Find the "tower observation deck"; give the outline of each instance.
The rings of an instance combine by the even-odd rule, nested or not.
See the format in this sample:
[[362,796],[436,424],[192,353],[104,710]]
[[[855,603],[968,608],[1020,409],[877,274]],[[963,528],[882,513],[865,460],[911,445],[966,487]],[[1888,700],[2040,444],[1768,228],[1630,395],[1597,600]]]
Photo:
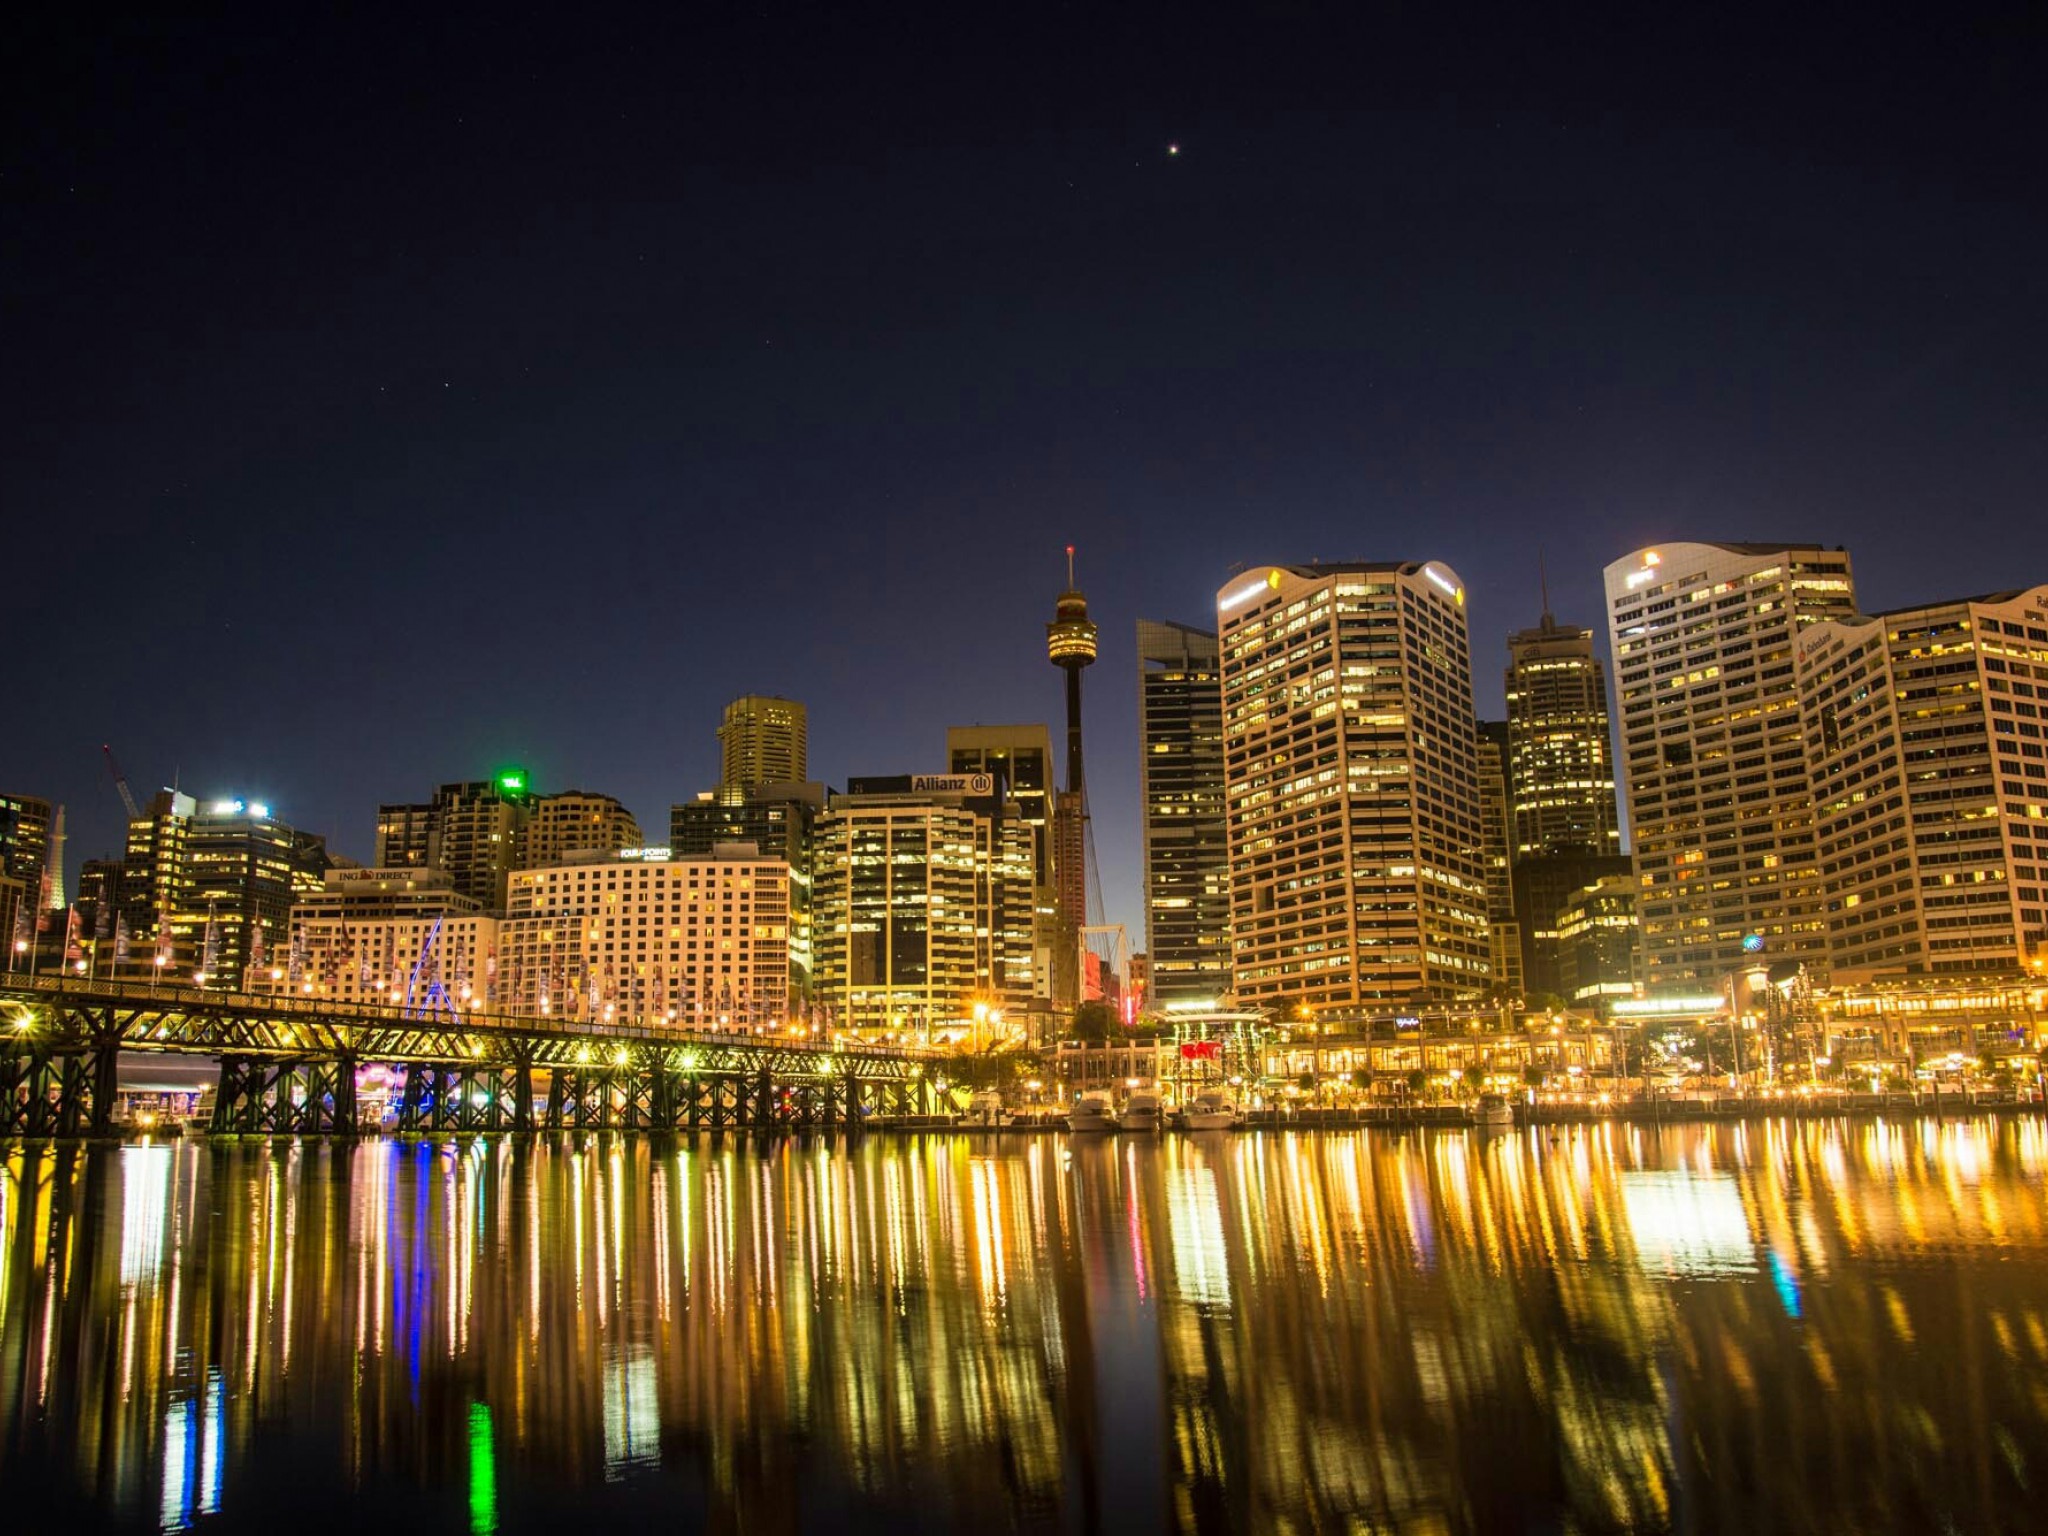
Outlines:
[[1067,588],[1056,598],[1055,617],[1047,626],[1047,658],[1065,673],[1067,732],[1066,784],[1055,800],[1053,822],[1055,892],[1060,935],[1053,975],[1053,998],[1056,1010],[1070,1010],[1081,998],[1080,936],[1088,923],[1088,835],[1081,707],[1081,672],[1097,659],[1097,628],[1088,615],[1086,600],[1074,583],[1074,547],[1067,546]]

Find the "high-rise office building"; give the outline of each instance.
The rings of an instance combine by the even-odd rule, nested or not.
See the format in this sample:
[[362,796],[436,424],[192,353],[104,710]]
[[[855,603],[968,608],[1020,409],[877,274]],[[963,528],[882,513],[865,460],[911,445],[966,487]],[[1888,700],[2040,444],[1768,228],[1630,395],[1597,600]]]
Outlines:
[[188,962],[205,987],[242,991],[287,962],[292,904],[302,895],[320,887],[330,866],[323,839],[283,823],[264,804],[228,799],[200,804],[184,828],[183,871],[169,923],[179,963]]
[[1233,578],[1218,591],[1234,979],[1240,999],[1342,1009],[1481,993],[1491,985],[1480,780],[1463,583],[1440,562],[1265,567]]
[[499,926],[501,952],[495,985],[510,1011],[685,1028],[783,1030],[789,1023],[788,866],[742,844],[721,846],[708,857],[680,859],[588,854],[559,866],[516,872],[510,879],[507,913]]
[[847,794],[832,796],[819,822],[815,890],[815,994],[839,1026],[870,1031],[921,1032],[961,1022],[982,1002],[1028,1024],[1034,1007],[1033,878],[1030,834],[1020,817],[988,796],[913,788],[910,776],[849,781]]
[[523,769],[505,769],[495,779],[441,784],[431,802],[383,805],[379,807],[375,868],[435,868],[451,876],[456,889],[492,912],[503,912],[509,874],[519,864],[536,798]]
[[747,695],[733,699],[727,706],[718,733],[721,750],[721,786],[751,788],[771,783],[801,783],[807,779],[807,711],[803,704],[777,696]]
[[1835,979],[1878,973],[2007,972],[2048,960],[2048,608],[2048,585],[1813,625],[1799,639],[1799,683],[1826,904],[1830,967]]
[[41,797],[0,792],[0,874],[22,882],[31,893],[31,903],[44,909],[62,905],[61,877],[52,882],[53,831],[62,810]]
[[1506,721],[1480,721],[1477,728],[1482,820],[1481,845],[1485,864],[1490,965],[1494,992],[1503,996],[1520,996],[1524,986],[1520,934],[1514,902],[1512,823],[1507,772],[1509,729]]
[[1160,1003],[1220,999],[1231,991],[1228,851],[1226,838],[1220,650],[1214,633],[1176,623],[1141,620],[1137,626],[1145,926],[1149,984],[1146,1001]]
[[788,870],[790,998],[801,1003],[811,998],[814,964],[813,899],[817,820],[824,807],[828,791],[822,783],[793,784],[766,784],[750,791],[728,786],[671,807],[669,835],[670,856],[677,860],[705,859],[725,845],[750,844],[762,857],[783,862]]
[[1507,712],[1504,743],[1514,865],[1514,914],[1521,988],[1532,995],[1566,996],[1561,905],[1588,884],[1633,873],[1631,863],[1621,851],[1605,669],[1594,653],[1591,630],[1558,623],[1547,607],[1538,626],[1510,634],[1504,683]]
[[1636,883],[1633,876],[1616,874],[1575,891],[1557,907],[1557,993],[1570,1007],[1605,1010],[1612,1002],[1633,996],[1637,982],[1638,927]]
[[609,852],[641,846],[641,833],[636,821],[619,800],[609,795],[579,790],[569,790],[533,797],[519,852],[520,867],[535,868],[559,863],[570,854],[594,851]]
[[192,820],[198,808],[194,797],[165,788],[152,797],[139,817],[129,820],[124,847],[117,921],[123,919],[130,963],[137,969],[188,973],[196,968],[196,957],[188,945],[181,949],[173,930],[173,915],[186,907],[189,870],[186,851]]
[[1034,872],[1042,885],[1053,885],[1053,858],[1051,838],[1052,802],[1056,779],[1050,731],[1045,724],[951,726],[947,732],[947,760],[949,774],[987,773],[997,780],[996,795],[1013,803],[1018,815],[1032,834]]
[[1853,576],[1847,551],[1808,544],[1674,543],[1634,552],[1605,568],[1605,590],[1621,715],[1622,755],[1639,888],[1643,977],[1649,991],[1718,986],[1741,964],[1793,962],[1826,966],[1826,922],[1795,672],[1798,637],[1813,624],[1854,614]]
[[994,781],[995,804],[1001,814],[1019,819],[1030,839],[1033,875],[1033,995],[1038,1012],[1050,1012],[1056,961],[1063,944],[1054,859],[1053,831],[1056,776],[1050,730],[1042,724],[951,727],[946,734],[949,774],[988,774]]
[[1592,630],[1560,623],[1546,610],[1538,626],[1510,634],[1505,678],[1508,778],[1515,854],[1518,858],[1565,852],[1611,855],[1621,851],[1605,669],[1593,652]]
[[0,793],[0,942],[10,946],[9,963],[16,969],[25,969],[43,957],[37,926],[49,927],[52,807],[49,801],[34,796]]

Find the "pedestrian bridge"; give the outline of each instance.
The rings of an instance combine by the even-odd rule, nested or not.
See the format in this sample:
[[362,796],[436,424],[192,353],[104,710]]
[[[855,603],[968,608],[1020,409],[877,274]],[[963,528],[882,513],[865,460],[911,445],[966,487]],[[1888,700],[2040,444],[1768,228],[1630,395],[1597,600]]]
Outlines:
[[881,1047],[791,1038],[472,1012],[425,1017],[401,1008],[64,977],[9,976],[0,986],[0,1136],[74,1137],[112,1134],[117,1064],[122,1052],[164,1052],[219,1058],[220,1078],[209,1128],[216,1134],[347,1134],[362,1130],[355,1091],[359,1067],[382,1063],[404,1073],[396,1127],[399,1131],[789,1129],[900,1123],[958,1107],[936,1078],[937,1053],[914,1047]]

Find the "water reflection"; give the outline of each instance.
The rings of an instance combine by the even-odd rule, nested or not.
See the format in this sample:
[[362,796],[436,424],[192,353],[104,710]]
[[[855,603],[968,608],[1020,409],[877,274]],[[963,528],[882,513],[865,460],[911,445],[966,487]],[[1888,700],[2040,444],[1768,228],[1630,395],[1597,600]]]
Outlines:
[[10,1149],[0,1179],[0,1498],[76,1529],[258,1528],[350,1518],[493,1532],[624,1517],[719,1529],[1434,1529],[1723,1527],[2024,1529],[2048,1465],[2048,1134],[2040,1123],[1980,1121],[1438,1135],[1272,1135],[1080,1142],[990,1136],[864,1143],[568,1137],[533,1141]]

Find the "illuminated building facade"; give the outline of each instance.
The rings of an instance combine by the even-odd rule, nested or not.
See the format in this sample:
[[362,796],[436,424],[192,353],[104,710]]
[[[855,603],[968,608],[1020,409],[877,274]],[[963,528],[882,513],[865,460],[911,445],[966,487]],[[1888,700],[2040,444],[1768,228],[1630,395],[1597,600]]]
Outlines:
[[1613,855],[1621,851],[1605,669],[1593,653],[1592,630],[1560,624],[1546,611],[1537,627],[1510,634],[1505,678],[1508,776],[1516,858],[1566,852]]
[[726,787],[670,807],[670,853],[677,860],[708,858],[720,844],[751,843],[762,857],[782,861],[788,868],[790,997],[798,1002],[810,999],[814,966],[813,897],[817,821],[826,801],[826,786],[816,782],[796,784],[771,783],[751,790]]
[[1829,622],[1806,629],[1799,645],[1799,678],[1826,904],[1830,964],[1837,979],[1859,974],[2016,971],[2048,957],[2048,644],[2048,586]]
[[1490,964],[1494,989],[1503,996],[1519,996],[1524,987],[1520,929],[1516,919],[1513,876],[1514,852],[1507,772],[1508,748],[1508,724],[1502,721],[1478,722],[1478,757],[1480,766],[1481,840],[1485,866]]
[[435,868],[451,876],[457,889],[491,912],[504,910],[509,873],[518,866],[535,799],[523,769],[505,769],[495,779],[441,784],[431,802],[379,806],[376,868]]
[[1558,993],[1573,1008],[1602,1009],[1612,1000],[1633,997],[1637,982],[1638,933],[1637,886],[1633,876],[1616,874],[1575,891],[1560,906],[1555,917]]
[[172,935],[171,914],[185,906],[188,871],[185,850],[197,803],[192,797],[166,788],[152,797],[141,816],[129,821],[124,846],[117,921],[124,924],[130,960],[138,969],[191,972],[193,955],[180,952]]
[[435,804],[429,802],[380,805],[376,832],[374,865],[384,869],[428,869],[431,865]]
[[1605,590],[1621,710],[1622,754],[1639,889],[1644,984],[1651,992],[1718,987],[1739,964],[1797,962],[1821,971],[1827,960],[1827,928],[1795,670],[1798,638],[1809,626],[1854,614],[1853,576],[1848,552],[1814,545],[1677,543],[1636,551],[1605,568]]
[[10,945],[10,965],[25,970],[47,943],[38,945],[35,926],[39,920],[47,927],[46,913],[51,905],[52,804],[34,796],[0,793],[0,942]]
[[292,905],[299,897],[322,886],[330,865],[323,838],[294,829],[260,803],[229,799],[198,804],[183,829],[182,865],[169,921],[174,966],[198,976],[206,988],[247,990],[287,963]]
[[728,703],[718,734],[721,751],[721,786],[754,788],[773,783],[801,783],[807,779],[807,711],[803,704],[777,696],[745,695]]
[[617,799],[609,795],[573,789],[532,798],[524,831],[518,860],[523,868],[545,867],[563,861],[568,855],[592,851],[609,852],[642,846],[641,832],[635,819]]
[[1234,981],[1239,999],[1339,1007],[1481,993],[1491,985],[1480,778],[1463,582],[1441,562],[1265,567],[1233,578],[1218,591]]
[[[290,948],[271,967],[285,970],[278,990],[344,1002],[390,1004],[439,1015],[493,1007],[491,992],[496,963],[499,923],[473,899],[455,890],[452,878],[439,871],[371,868],[329,870],[320,889],[302,894],[291,907]],[[259,980],[258,991],[273,984]]]
[[[49,881],[55,811],[50,801],[32,796],[0,792],[0,874],[21,882],[31,893],[30,902],[46,907],[61,905],[61,884]],[[49,891],[40,897],[33,893]]]
[[1034,880],[1030,831],[1020,817],[992,796],[914,788],[905,776],[850,781],[848,794],[832,796],[820,821],[814,893],[817,998],[839,1027],[885,1032],[922,1031],[969,1018],[977,1001],[1027,1020],[1037,1002],[1033,956]]
[[1141,620],[1138,625],[1140,752],[1146,945],[1150,966],[1149,1003],[1222,999],[1231,989],[1228,879],[1220,653],[1214,633],[1179,624]]
[[721,845],[708,856],[684,859],[589,855],[557,866],[516,872],[510,877],[507,912],[499,927],[499,961],[493,996],[506,1011],[689,1028],[783,1028],[789,1020],[789,868],[782,860],[763,856],[751,844]]
[[995,781],[994,794],[1004,813],[1020,820],[1030,836],[1033,874],[1033,997],[1037,1011],[1050,1010],[1056,959],[1063,945],[1053,842],[1056,774],[1049,727],[1040,724],[949,727],[947,734],[948,771],[953,775],[986,773]]

